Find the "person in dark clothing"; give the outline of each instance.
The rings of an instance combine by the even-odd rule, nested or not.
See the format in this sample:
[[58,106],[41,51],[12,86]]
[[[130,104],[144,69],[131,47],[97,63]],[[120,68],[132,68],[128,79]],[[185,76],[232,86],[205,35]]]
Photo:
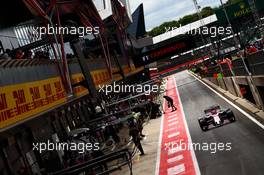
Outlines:
[[145,135],[143,133],[143,128],[144,120],[143,116],[140,116],[138,119],[137,124],[138,122],[138,128],[140,136],[141,139],[145,137]]
[[113,140],[116,142],[114,143],[119,143],[120,141],[120,137],[118,135],[116,130],[113,125],[110,125],[106,127],[105,130],[107,131],[105,131],[107,136],[112,136]]
[[140,132],[136,126],[134,125],[136,124],[130,123],[129,134],[131,136],[134,143],[141,153],[140,155],[144,155],[145,154],[140,141]]
[[171,97],[167,96],[163,96],[167,102],[168,104],[168,108],[172,107],[170,108],[172,108],[172,112],[178,109],[174,106],[173,101],[173,99]]

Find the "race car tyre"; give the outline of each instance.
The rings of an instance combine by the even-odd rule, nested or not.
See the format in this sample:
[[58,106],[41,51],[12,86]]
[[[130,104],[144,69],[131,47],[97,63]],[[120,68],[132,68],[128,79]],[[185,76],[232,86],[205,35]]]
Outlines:
[[202,130],[203,132],[204,130],[204,132],[208,130],[208,126],[204,125],[200,125],[200,126]]
[[202,131],[207,131],[208,129],[208,125],[205,121],[201,120],[198,120],[199,125]]
[[231,122],[235,122],[236,120],[235,116],[233,114],[233,116],[229,118],[230,123]]
[[236,120],[234,113],[231,111],[228,116],[229,116],[229,121],[231,122],[235,122]]
[[224,125],[224,119],[221,119],[221,123],[220,124],[221,126]]

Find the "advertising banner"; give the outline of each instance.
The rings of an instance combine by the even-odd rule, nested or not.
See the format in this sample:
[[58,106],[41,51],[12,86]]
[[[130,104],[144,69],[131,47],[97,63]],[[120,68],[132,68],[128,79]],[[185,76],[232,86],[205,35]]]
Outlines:
[[139,56],[135,57],[134,58],[134,63],[137,67],[150,64],[159,60],[171,57],[178,54],[185,52],[194,48],[195,47],[195,43],[192,37],[185,37],[177,40],[173,39],[164,41],[160,43],[158,43],[154,45],[149,48],[146,48]]

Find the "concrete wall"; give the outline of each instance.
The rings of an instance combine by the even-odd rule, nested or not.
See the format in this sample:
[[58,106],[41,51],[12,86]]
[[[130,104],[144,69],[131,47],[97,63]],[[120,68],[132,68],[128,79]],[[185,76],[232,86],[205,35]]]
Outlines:
[[227,77],[223,79],[225,80],[224,81],[228,91],[232,94],[236,96],[238,96],[236,89],[234,85],[234,83],[232,79],[233,78]]
[[223,79],[217,79],[220,87],[225,90],[227,90],[227,88],[225,84],[225,80]]
[[239,76],[237,77],[225,77],[221,79],[217,79],[210,77],[204,78],[207,80],[220,87],[220,88],[229,92],[233,95],[239,97],[243,97],[241,94],[239,87],[242,85],[245,85],[249,87],[250,91],[250,93],[252,93],[255,103],[256,107],[257,107],[260,109],[264,109],[264,104],[263,106],[264,100],[264,92],[262,92],[262,90],[264,86],[264,76],[254,76],[250,77],[246,76]]

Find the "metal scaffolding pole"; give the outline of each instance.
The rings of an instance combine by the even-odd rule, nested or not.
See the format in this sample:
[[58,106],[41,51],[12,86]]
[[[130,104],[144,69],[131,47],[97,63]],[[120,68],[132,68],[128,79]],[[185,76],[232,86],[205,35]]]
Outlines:
[[258,13],[258,11],[256,7],[256,3],[255,1],[257,0],[248,0],[248,2],[250,6],[252,13],[254,19],[256,24],[257,24],[258,30],[259,28],[261,33],[262,31],[262,23]]
[[[194,5],[198,15],[200,23],[201,23],[201,26],[205,26],[205,24],[203,20],[203,17],[201,15],[200,6],[198,4],[197,0],[193,0]],[[203,35],[203,34],[200,33],[203,44],[205,46],[208,44],[212,44],[210,37],[209,39],[208,37],[206,42]],[[213,55],[213,51],[210,45],[208,50],[209,54],[209,58]]]
[[[227,12],[224,4],[222,0],[220,0],[221,5],[225,14],[228,24],[229,25],[231,29],[231,33],[233,37],[235,44],[235,48],[236,46],[237,51],[241,51],[240,50],[239,44],[240,45],[238,40],[235,35],[232,25]],[[251,74],[246,64],[243,56],[241,56],[243,63],[244,66],[248,75],[252,75]]]
[[[258,107],[263,107],[263,104],[261,100],[257,94],[259,94],[258,90],[255,85],[252,77],[252,74],[248,68],[247,64],[245,63],[245,59],[242,55],[241,58],[245,69],[248,75],[248,81],[250,85],[251,83],[251,89],[254,97],[256,101]],[[232,25],[227,12],[225,8],[225,6],[222,0],[220,0],[221,4],[222,7],[226,17],[228,23],[231,28],[231,34],[233,35],[234,41],[238,52],[239,50],[240,52],[239,42],[236,37],[234,32],[233,29]],[[233,78],[234,83],[236,84],[235,78]],[[248,0],[251,1],[255,1],[253,0]]]

